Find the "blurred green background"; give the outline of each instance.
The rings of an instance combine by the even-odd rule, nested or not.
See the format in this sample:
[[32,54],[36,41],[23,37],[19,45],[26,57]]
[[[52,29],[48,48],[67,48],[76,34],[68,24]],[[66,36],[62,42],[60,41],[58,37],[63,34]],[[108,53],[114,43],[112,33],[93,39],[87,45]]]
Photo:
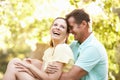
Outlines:
[[[36,48],[36,44],[41,43],[48,43],[50,38],[49,35],[49,29],[54,18],[61,16],[63,17],[74,9],[79,8],[84,8],[88,11],[92,18],[93,22],[93,29],[94,33],[99,40],[103,43],[107,51],[109,60],[109,80],[120,80],[120,4],[119,6],[120,0],[0,0],[0,80],[2,80],[2,78],[6,69],[7,64],[12,58],[17,57],[21,58],[22,59],[30,56],[32,51],[33,52]],[[69,38],[69,42],[70,42],[74,39],[71,35]]]

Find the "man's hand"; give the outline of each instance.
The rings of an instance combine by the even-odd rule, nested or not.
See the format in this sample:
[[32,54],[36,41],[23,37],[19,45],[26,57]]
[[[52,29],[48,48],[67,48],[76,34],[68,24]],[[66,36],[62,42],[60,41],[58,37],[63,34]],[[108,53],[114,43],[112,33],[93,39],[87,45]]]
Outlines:
[[50,64],[52,63],[48,64],[48,65],[45,71],[46,73],[53,74],[58,71],[58,66],[54,65],[54,63]]

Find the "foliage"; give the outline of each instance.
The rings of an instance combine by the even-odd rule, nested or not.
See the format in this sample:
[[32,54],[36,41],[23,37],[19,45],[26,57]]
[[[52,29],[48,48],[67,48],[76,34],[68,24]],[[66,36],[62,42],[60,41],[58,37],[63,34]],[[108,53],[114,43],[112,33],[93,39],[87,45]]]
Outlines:
[[50,27],[51,22],[53,19],[51,18],[38,20],[40,19],[36,18],[34,11],[35,11],[36,5],[32,3],[34,2],[31,0],[13,0],[7,1],[1,1],[0,8],[0,18],[1,16],[0,25],[0,36],[1,38],[0,43],[2,43],[0,47],[0,59],[1,57],[0,64],[0,71],[4,72],[6,68],[6,64],[7,64],[9,60],[15,57],[23,58],[25,57],[29,57],[29,53],[31,52],[31,48],[33,48],[35,47],[31,44],[35,44],[37,42],[43,42],[42,39],[43,37],[48,35],[48,30]]

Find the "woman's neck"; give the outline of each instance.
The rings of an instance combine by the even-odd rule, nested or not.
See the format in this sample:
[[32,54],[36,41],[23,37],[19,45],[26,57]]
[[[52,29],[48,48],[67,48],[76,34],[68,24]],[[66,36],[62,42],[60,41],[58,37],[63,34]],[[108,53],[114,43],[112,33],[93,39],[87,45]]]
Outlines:
[[62,44],[66,42],[64,41],[60,41],[52,40],[53,44],[53,47],[55,47],[59,44]]

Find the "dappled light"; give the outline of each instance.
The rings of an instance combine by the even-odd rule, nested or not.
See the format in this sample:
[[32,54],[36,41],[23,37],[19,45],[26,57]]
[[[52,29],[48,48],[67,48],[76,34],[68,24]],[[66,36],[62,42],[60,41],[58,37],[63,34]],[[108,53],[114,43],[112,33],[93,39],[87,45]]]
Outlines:
[[[10,60],[15,57],[18,57],[22,59],[27,57],[31,57],[31,54],[34,55],[33,52],[39,53],[40,49],[39,50],[39,46],[41,46],[45,49],[47,48],[50,41],[50,34],[49,30],[52,24],[52,21],[57,17],[64,17],[70,12],[74,9],[80,8],[84,8],[91,16],[93,24],[92,26],[95,36],[102,42],[105,47],[107,51],[109,64],[109,80],[120,80],[120,61],[119,63],[120,57],[120,18],[119,16],[120,12],[119,10],[115,8],[120,8],[120,4],[119,6],[120,1],[118,0],[91,0],[0,0],[0,59],[1,57],[0,64],[0,80],[2,80],[7,65]],[[68,44],[69,44],[74,40],[72,35],[70,33]],[[40,55],[43,54],[42,51]],[[37,56],[38,60],[39,59],[38,57],[40,56]]]

